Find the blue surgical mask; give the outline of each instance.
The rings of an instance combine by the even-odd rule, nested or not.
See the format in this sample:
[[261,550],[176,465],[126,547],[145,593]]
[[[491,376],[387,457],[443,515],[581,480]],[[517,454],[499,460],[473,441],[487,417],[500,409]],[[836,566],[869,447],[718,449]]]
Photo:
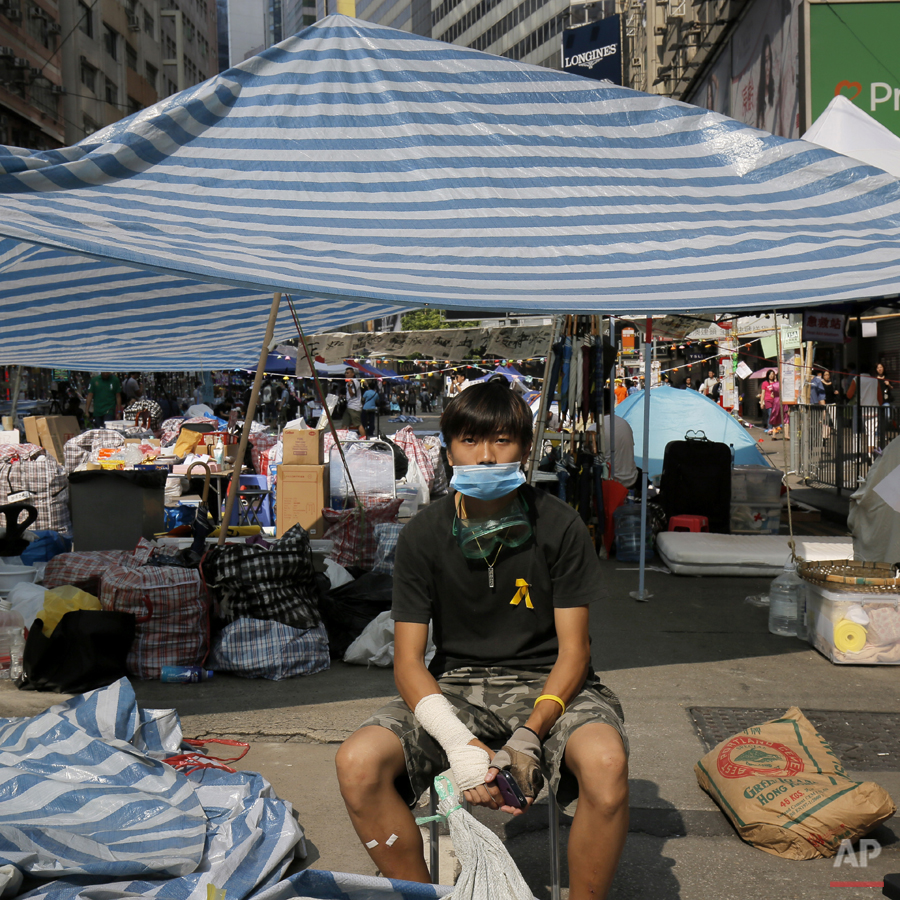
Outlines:
[[525,476],[518,462],[502,464],[483,464],[454,466],[451,482],[451,487],[465,496],[488,501],[497,499],[510,493],[526,482]]

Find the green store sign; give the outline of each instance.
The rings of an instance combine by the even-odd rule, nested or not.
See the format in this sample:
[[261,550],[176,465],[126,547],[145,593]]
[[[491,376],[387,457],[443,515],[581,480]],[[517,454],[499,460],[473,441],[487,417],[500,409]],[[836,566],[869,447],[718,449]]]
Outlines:
[[812,2],[809,6],[810,55],[811,123],[821,114],[836,94],[842,94],[900,137],[900,55],[897,51],[900,34],[900,2],[848,2],[826,3]]

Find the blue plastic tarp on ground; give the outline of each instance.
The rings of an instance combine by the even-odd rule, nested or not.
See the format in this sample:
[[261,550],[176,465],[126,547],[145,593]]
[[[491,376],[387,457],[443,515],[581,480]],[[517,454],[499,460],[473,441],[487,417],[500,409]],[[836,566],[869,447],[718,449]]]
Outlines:
[[[684,440],[688,431],[703,432],[710,441],[722,442],[733,446],[735,465],[770,465],[755,440],[744,426],[716,403],[697,391],[661,386],[650,391],[649,474],[650,478],[662,472],[665,447],[670,441]],[[614,408],[616,415],[627,420],[634,434],[636,464],[641,467],[644,430],[644,391],[639,391],[628,397]]]
[[0,866],[10,864],[41,881],[19,897],[53,900],[119,899],[137,896],[176,900],[205,900],[209,883],[226,890],[229,900],[244,900],[279,883],[295,855],[305,856],[304,833],[293,817],[291,805],[275,796],[269,783],[259,774],[207,768],[186,775],[161,761],[181,751],[181,729],[175,710],[140,710],[130,684],[123,679],[108,687],[81,695],[31,718],[0,719]]

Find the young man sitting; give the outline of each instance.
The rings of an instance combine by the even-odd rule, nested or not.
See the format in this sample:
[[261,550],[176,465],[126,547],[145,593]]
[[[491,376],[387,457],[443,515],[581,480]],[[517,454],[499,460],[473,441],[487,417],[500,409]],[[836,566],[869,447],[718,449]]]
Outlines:
[[[438,773],[450,767],[454,784],[470,803],[521,816],[534,801],[546,773],[562,808],[575,814],[568,841],[570,900],[602,900],[606,897],[626,838],[628,820],[627,743],[619,702],[591,670],[588,604],[603,597],[601,568],[587,530],[576,511],[551,495],[525,486],[522,468],[533,440],[531,412],[519,396],[502,384],[475,384],[451,399],[440,421],[453,473],[451,494],[426,507],[402,530],[395,555],[393,615],[395,622],[394,670],[400,696],[370,718],[340,748],[336,761],[341,791],[354,827],[381,873],[392,878],[429,882],[421,837],[410,810]],[[495,781],[498,769],[509,769],[527,799],[524,810],[505,805]],[[424,660],[429,621],[433,622],[437,653],[428,668]]]

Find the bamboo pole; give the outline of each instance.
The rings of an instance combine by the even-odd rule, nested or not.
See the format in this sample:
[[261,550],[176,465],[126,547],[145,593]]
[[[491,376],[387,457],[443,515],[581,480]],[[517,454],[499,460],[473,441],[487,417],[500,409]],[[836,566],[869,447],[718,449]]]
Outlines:
[[259,395],[270,345],[273,336],[281,299],[281,293],[277,291],[274,295],[257,369],[247,408],[240,442],[233,466],[233,472],[220,527],[218,546],[224,545],[232,512],[240,490],[240,476]]

